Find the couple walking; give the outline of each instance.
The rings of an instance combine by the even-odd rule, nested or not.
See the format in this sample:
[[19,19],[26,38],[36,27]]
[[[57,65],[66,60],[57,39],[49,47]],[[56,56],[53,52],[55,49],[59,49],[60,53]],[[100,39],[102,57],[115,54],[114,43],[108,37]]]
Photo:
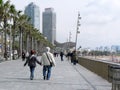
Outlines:
[[49,80],[51,76],[51,72],[52,66],[55,66],[55,60],[53,55],[50,51],[50,48],[48,47],[46,47],[46,52],[43,53],[40,62],[35,55],[35,51],[33,50],[31,50],[31,53],[29,54],[31,54],[29,58],[30,59],[27,59],[24,65],[25,67],[28,63],[28,65],[30,69],[30,79],[33,80],[34,76],[34,71],[36,66],[36,62],[37,63],[43,66],[43,79],[45,80]]

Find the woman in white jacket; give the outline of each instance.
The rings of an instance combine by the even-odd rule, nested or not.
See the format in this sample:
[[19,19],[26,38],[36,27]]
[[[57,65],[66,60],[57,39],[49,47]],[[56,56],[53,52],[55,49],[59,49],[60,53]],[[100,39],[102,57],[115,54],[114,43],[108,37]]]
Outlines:
[[41,63],[42,66],[43,64],[43,79],[45,80],[49,80],[51,76],[51,70],[52,66],[55,66],[55,60],[53,55],[50,51],[50,48],[48,47],[46,47],[46,52],[43,53],[40,61]]

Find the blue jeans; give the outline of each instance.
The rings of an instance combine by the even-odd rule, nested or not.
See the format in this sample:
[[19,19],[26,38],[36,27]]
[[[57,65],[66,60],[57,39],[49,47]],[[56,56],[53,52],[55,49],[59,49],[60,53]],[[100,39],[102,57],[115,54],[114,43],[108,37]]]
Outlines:
[[35,66],[30,66],[30,79],[32,80],[34,78],[34,74]]
[[[47,76],[47,80],[49,80],[51,75],[51,70],[52,66],[48,65],[44,66],[43,67],[43,76],[46,77]],[[46,74],[47,74],[48,75],[46,75]]]

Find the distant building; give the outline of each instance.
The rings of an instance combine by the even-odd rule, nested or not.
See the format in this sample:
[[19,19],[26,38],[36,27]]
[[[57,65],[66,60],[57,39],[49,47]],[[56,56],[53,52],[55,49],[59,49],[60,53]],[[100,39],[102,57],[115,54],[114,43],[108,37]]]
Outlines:
[[47,37],[48,41],[50,41],[54,46],[54,41],[56,41],[56,13],[55,13],[53,8],[46,8],[44,12],[43,13],[42,18],[43,16],[42,20],[43,19],[42,23],[43,27],[42,26],[43,30],[42,28],[43,32],[42,30],[44,37]]
[[30,25],[31,23],[34,27],[35,28],[39,30],[40,30],[40,14],[39,7],[32,2],[27,6],[26,7],[24,13],[30,17]]

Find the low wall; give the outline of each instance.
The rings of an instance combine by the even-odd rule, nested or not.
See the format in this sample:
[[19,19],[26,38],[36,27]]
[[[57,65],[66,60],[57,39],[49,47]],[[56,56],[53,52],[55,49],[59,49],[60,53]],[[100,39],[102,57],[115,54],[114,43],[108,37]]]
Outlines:
[[95,60],[87,58],[79,57],[78,63],[84,67],[95,73],[100,76],[109,81],[108,76],[108,65],[113,64],[117,65],[117,64],[110,62],[104,61],[106,60],[102,61],[104,60]]

